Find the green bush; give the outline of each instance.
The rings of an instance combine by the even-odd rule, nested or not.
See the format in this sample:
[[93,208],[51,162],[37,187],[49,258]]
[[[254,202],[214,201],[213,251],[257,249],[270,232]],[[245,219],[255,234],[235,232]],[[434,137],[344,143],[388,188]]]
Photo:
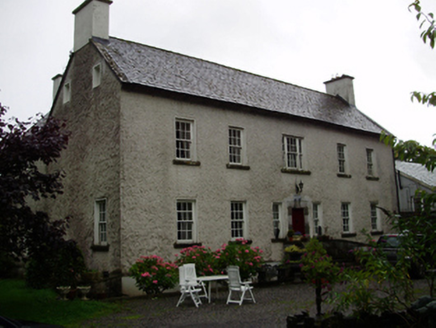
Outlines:
[[368,314],[381,314],[385,312],[394,312],[402,308],[407,309],[408,305],[412,299],[413,295],[412,283],[408,275],[406,267],[400,265],[394,266],[388,262],[385,255],[375,247],[372,248],[355,250],[356,259],[359,261],[360,267],[354,268],[350,268],[344,271],[344,276],[346,283],[346,291],[338,293],[335,302],[337,311],[346,311],[351,309],[358,315],[363,313]]
[[174,287],[178,280],[177,267],[176,263],[167,262],[157,255],[153,255],[151,256],[142,256],[132,266],[129,271],[129,273],[136,281],[136,286],[141,290],[149,294],[159,294],[166,290]]
[[215,258],[218,271],[222,271],[229,266],[234,265],[239,267],[241,279],[245,280],[257,274],[257,270],[263,265],[262,250],[257,247],[251,248],[248,244],[247,240],[243,239],[237,239],[236,241],[225,244],[215,252]]
[[85,269],[85,265],[82,253],[74,241],[66,241],[58,246],[59,247],[51,252],[40,252],[34,255],[26,265],[25,279],[28,286],[34,288],[47,288],[59,286],[70,286],[75,287],[80,275]]
[[196,268],[197,275],[204,276],[219,274],[221,273],[221,268],[218,268],[217,265],[218,260],[216,259],[216,255],[210,249],[203,246],[191,246],[183,249],[180,254],[176,254],[177,259],[176,264],[179,266],[189,263],[194,263]]
[[3,251],[0,251],[0,278],[9,278],[13,277],[14,273],[14,269],[18,266],[17,265],[13,258]]

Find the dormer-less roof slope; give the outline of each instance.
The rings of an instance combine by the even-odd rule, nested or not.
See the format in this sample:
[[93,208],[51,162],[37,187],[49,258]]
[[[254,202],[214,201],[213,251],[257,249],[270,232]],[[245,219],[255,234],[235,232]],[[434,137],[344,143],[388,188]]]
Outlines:
[[436,171],[432,172],[428,171],[424,166],[418,163],[406,162],[396,160],[395,163],[396,169],[406,176],[430,188],[436,188]]
[[195,58],[132,42],[110,37],[108,41],[93,37],[93,43],[97,48],[118,77],[122,83],[135,84],[221,101],[238,104],[270,111],[288,114],[373,133],[379,133],[384,129],[354,107],[349,105],[340,98],[261,76]]

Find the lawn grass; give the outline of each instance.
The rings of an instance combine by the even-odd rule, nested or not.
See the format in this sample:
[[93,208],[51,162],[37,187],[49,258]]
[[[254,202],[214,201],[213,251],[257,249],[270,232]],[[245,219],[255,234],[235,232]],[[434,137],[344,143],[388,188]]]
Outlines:
[[58,295],[54,290],[48,289],[41,289],[39,290],[28,288],[23,280],[13,279],[0,279],[0,315],[14,319],[38,322],[43,323],[60,325],[68,327],[80,327],[80,322],[116,312],[121,310],[123,304],[119,303],[96,301],[84,301],[77,299],[70,301],[62,301],[57,299]]

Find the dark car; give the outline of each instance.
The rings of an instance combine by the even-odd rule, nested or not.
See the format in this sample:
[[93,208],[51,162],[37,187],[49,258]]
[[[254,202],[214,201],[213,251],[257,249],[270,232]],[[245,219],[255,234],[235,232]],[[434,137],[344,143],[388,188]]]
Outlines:
[[[387,259],[391,264],[396,265],[400,258],[401,252],[405,251],[404,243],[405,235],[403,234],[388,234],[380,236],[377,242],[378,247],[381,249],[386,256]],[[420,262],[414,261],[412,257],[406,255],[406,259],[411,261],[409,273],[412,278],[422,278],[425,273],[425,268]],[[416,238],[420,238],[419,234]]]

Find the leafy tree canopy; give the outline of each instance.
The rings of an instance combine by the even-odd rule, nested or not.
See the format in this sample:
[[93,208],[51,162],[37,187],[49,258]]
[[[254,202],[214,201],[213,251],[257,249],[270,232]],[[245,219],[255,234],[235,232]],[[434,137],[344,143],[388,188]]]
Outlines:
[[[417,142],[413,140],[406,141],[398,140],[396,137],[382,133],[381,139],[387,144],[393,147],[395,158],[403,161],[419,163],[425,166],[429,171],[433,172],[436,166],[436,150],[433,148],[421,145]],[[424,13],[421,6],[420,0],[417,0],[409,5],[409,10],[416,12],[416,18],[419,23],[419,27],[421,31],[420,37],[426,45],[428,41],[429,46],[434,49],[436,41],[436,24],[433,13]],[[415,91],[411,93],[411,101],[415,100],[422,104],[426,104],[428,106],[436,106],[436,92],[434,92],[427,94],[421,92]],[[436,138],[432,142],[432,146],[436,147]]]
[[52,118],[45,119],[41,118],[36,122],[22,122],[17,119],[7,121],[3,118],[8,109],[0,104],[0,252],[8,254],[20,259],[25,255],[30,257],[48,244],[62,243],[65,232],[65,220],[50,221],[46,213],[42,212],[34,212],[29,205],[29,200],[37,201],[42,198],[55,197],[62,192],[61,172],[47,173],[41,164],[47,165],[55,161],[66,146],[68,141],[68,136],[64,129],[64,125]]

